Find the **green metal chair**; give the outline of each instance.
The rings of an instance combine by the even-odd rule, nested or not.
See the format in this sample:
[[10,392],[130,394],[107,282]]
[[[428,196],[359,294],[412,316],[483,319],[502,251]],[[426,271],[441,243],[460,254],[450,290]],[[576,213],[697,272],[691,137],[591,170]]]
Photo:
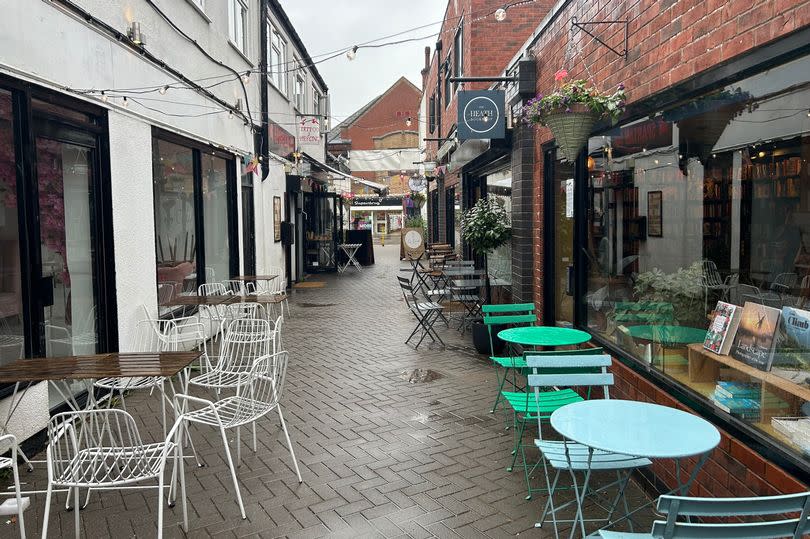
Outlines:
[[[666,517],[666,520],[655,520],[650,533],[630,533],[602,530],[598,533],[602,539],[671,539],[709,537],[743,539],[763,539],[788,537],[798,539],[810,533],[810,491],[794,494],[771,496],[739,498],[700,498],[663,495],[659,498],[656,512]],[[726,518],[728,522],[713,523],[693,522],[689,521],[690,517]],[[763,516],[777,515],[776,520],[762,520]]]
[[[535,307],[533,303],[482,305],[483,322],[487,326],[491,351],[494,351],[494,337],[498,327],[508,325],[514,327],[533,324],[538,320],[534,311]],[[494,413],[502,397],[502,392],[511,370],[512,378],[510,384],[513,389],[523,389],[518,384],[517,377],[518,371],[526,367],[523,357],[512,354],[505,356],[497,356],[493,354],[490,358],[500,370],[496,368],[496,374],[498,378],[498,387],[495,401],[489,413]]]
[[[543,420],[548,420],[553,412],[566,405],[584,400],[590,397],[590,387],[586,392],[584,397],[572,388],[567,388],[541,392],[536,395],[531,391],[502,392],[502,397],[513,410],[515,429],[513,456],[511,464],[507,469],[511,473],[520,453],[527,489],[527,500],[531,499],[534,492],[547,493],[547,488],[531,488],[531,474],[541,461],[530,464],[526,457],[525,446],[523,439],[527,422],[532,421],[537,421],[539,426]],[[603,348],[588,348],[573,350],[538,351],[525,352],[522,359],[525,366],[527,356],[570,356],[574,364],[577,357],[604,354]],[[594,369],[573,367],[569,368],[542,369],[525,367],[523,373],[538,375],[581,373],[595,371]],[[534,448],[534,443],[528,445]]]

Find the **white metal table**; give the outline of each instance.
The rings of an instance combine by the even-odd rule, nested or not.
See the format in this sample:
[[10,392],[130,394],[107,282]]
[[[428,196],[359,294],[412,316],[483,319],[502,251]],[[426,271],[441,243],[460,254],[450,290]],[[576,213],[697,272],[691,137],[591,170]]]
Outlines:
[[[720,442],[720,434],[716,427],[704,419],[690,413],[666,406],[643,402],[613,399],[583,401],[567,405],[553,412],[550,419],[551,426],[564,437],[589,448],[590,458],[595,450],[651,459],[675,459],[678,485],[673,491],[680,495],[685,495],[711,452]],[[684,482],[682,478],[681,460],[699,455],[697,463]],[[589,469],[581,492],[579,507],[581,508],[588,485]],[[580,508],[577,517],[584,529],[584,519]],[[643,508],[643,506],[629,513],[625,518]],[[577,526],[572,526],[572,535]]]
[[358,271],[362,271],[362,268],[355,256],[362,244],[358,243],[345,243],[338,246],[347,256],[347,261],[343,264],[338,264],[338,272],[343,273],[349,265],[353,265]]

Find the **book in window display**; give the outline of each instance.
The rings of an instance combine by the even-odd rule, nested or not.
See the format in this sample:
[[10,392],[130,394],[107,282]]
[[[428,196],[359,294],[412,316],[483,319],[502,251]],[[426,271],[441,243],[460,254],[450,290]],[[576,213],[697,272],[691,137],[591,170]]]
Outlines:
[[739,324],[742,312],[742,308],[736,305],[719,301],[715,307],[713,320],[707,332],[703,345],[705,349],[720,355],[727,355],[731,349]]
[[763,371],[770,371],[772,364],[776,332],[781,312],[777,309],[749,301],[744,305],[739,326],[732,350],[732,356],[742,362]]
[[807,385],[810,380],[810,311],[792,307],[783,307],[779,325],[772,369],[775,374],[803,385]]

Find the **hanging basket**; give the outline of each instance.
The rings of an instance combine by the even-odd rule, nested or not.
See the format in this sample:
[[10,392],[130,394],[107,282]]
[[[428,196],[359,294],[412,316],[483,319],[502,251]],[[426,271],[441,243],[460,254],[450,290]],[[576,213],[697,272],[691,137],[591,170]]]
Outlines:
[[543,122],[552,132],[559,147],[560,152],[567,161],[573,162],[586,144],[592,129],[599,117],[586,106],[581,104],[575,104],[569,107],[570,112],[562,108],[551,111],[543,117]]

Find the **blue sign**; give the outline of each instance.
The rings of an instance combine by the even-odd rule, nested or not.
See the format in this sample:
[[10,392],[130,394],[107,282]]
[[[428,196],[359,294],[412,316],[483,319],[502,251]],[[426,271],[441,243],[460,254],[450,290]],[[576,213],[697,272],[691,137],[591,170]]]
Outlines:
[[457,95],[458,105],[457,138],[461,140],[478,139],[501,139],[505,137],[505,117],[504,112],[505,92],[500,90],[485,90],[483,91],[459,91]]

